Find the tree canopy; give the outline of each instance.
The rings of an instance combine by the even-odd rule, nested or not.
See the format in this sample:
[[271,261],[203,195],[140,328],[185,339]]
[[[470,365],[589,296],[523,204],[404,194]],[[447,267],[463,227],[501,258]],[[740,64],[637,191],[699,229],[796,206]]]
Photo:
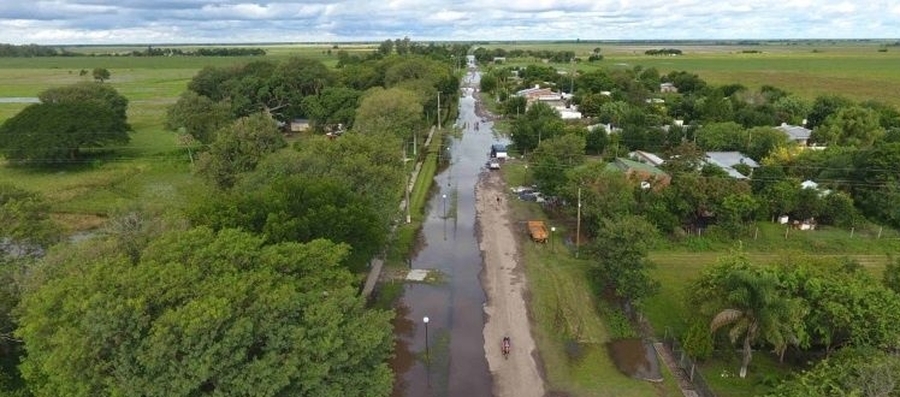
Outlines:
[[128,100],[109,85],[91,82],[83,82],[67,86],[49,89],[39,94],[41,102],[28,106],[0,126],[0,148],[7,159],[16,164],[41,165],[59,163],[71,163],[81,160],[81,150],[87,148],[100,148],[112,144],[124,144],[130,141],[128,133],[131,129],[127,122],[126,113]]
[[392,344],[389,312],[365,309],[348,272],[339,266],[347,247],[320,240],[305,244],[287,243],[264,246],[262,238],[234,230],[213,231],[201,228],[161,236],[146,247],[137,265],[105,248],[100,240],[50,255],[52,264],[34,278],[21,303],[21,325],[17,332],[29,348],[21,370],[35,396],[202,396],[206,395],[305,396],[388,396],[393,378],[386,363]]
[[7,159],[16,164],[37,165],[76,163],[82,159],[81,150],[87,148],[100,148],[113,143],[123,144],[129,141],[128,131],[130,128],[123,118],[119,117],[114,110],[93,102],[76,102],[42,103],[30,105],[4,123],[0,128],[0,148]]

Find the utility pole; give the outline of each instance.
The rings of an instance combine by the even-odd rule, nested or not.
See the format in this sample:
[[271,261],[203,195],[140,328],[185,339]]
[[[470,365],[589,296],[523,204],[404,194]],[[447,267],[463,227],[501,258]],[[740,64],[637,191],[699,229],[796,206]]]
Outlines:
[[441,129],[441,110],[440,101],[441,93],[442,92],[438,91],[437,96],[437,121],[438,129]]
[[577,259],[579,255],[580,239],[580,228],[581,202],[581,189],[579,186],[577,193],[578,200],[577,205],[577,211],[576,234],[576,247],[575,256]]
[[406,223],[411,223],[411,217],[410,208],[411,204],[410,201],[410,181],[411,177],[408,176],[405,186],[406,200]]

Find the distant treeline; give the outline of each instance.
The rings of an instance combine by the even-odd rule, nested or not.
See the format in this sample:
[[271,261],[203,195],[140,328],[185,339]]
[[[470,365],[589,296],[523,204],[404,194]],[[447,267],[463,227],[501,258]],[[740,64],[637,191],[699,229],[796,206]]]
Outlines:
[[575,59],[575,51],[530,50],[516,49],[508,50],[501,48],[488,49],[483,47],[479,47],[474,51],[474,55],[479,63],[484,63],[492,61],[496,58],[513,58],[532,57],[540,59],[545,59],[555,63],[567,63]]
[[149,46],[144,50],[135,50],[128,53],[102,53],[98,54],[92,53],[88,54],[70,51],[56,47],[33,44],[22,45],[4,44],[0,43],[0,57],[47,57],[70,56],[181,56],[261,56],[266,55],[265,49],[257,48],[219,47],[188,49],[170,48],[156,48]]
[[664,48],[660,49],[653,49],[645,51],[646,56],[647,55],[681,55],[682,51],[678,49],[670,48]]
[[37,57],[60,56],[76,56],[80,54],[53,47],[36,45],[36,44],[21,45],[5,44],[0,44],[0,57]]
[[155,48],[149,45],[146,50],[140,51],[132,51],[131,55],[136,56],[262,56],[266,55],[265,49],[257,48],[223,47],[201,48],[186,50],[175,48]]

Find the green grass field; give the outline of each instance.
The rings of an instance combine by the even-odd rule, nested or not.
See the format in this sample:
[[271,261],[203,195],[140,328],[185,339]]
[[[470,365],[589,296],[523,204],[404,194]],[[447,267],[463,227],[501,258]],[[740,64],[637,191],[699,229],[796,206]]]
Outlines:
[[[579,70],[589,70],[597,67],[632,68],[639,65],[645,68],[654,67],[663,74],[682,70],[697,74],[707,82],[716,85],[738,83],[754,90],[765,84],[777,87],[811,100],[822,94],[838,94],[857,101],[876,100],[900,106],[900,46],[885,47],[882,41],[806,41],[798,42],[765,43],[761,45],[747,45],[703,43],[556,43],[492,44],[484,47],[493,48],[563,51],[574,51],[577,57],[585,60],[594,48],[600,48],[605,60],[593,63],[582,62],[576,66]],[[675,48],[684,51],[682,56],[644,56],[646,49]],[[509,65],[525,65],[540,61],[533,59],[521,60],[509,59]],[[568,70],[572,66],[555,64],[559,69]],[[744,51],[759,51],[759,53],[744,53]],[[884,53],[878,49],[888,49]]]

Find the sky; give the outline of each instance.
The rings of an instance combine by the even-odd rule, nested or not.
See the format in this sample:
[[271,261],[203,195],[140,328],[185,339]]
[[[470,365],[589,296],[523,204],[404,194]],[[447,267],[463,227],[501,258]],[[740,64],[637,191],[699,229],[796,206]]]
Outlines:
[[246,43],[376,41],[408,37],[413,41],[536,40],[668,40],[718,39],[854,39],[861,38],[892,39],[900,37],[900,0],[883,1],[801,0],[565,0],[255,0],[0,0],[0,43],[19,44],[113,44]]

